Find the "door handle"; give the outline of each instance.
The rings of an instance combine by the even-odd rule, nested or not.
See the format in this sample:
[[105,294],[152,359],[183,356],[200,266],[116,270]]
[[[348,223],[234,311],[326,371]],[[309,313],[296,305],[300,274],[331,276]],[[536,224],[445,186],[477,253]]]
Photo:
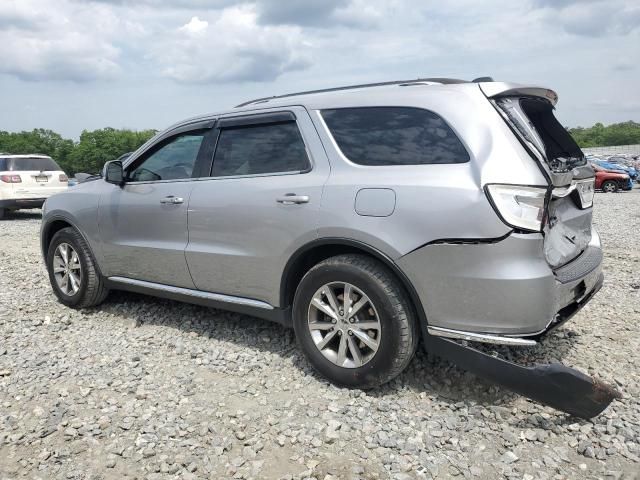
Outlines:
[[160,201],[161,204],[180,204],[184,203],[184,199],[180,197],[172,196],[163,197]]
[[310,202],[309,196],[305,195],[297,195],[293,193],[288,193],[283,196],[276,199],[277,203],[285,205],[301,204]]

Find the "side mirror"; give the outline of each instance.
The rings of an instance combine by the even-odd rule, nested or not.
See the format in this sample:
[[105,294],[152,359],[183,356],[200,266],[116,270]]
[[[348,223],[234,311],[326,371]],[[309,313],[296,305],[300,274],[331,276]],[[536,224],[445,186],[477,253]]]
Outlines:
[[114,160],[106,163],[103,170],[103,177],[106,182],[114,184],[121,186],[124,182],[124,174],[122,162],[118,160]]

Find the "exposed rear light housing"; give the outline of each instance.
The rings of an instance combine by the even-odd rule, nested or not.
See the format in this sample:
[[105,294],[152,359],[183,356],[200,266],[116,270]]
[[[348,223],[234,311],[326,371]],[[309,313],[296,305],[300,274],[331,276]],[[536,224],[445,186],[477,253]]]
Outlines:
[[65,174],[60,174],[59,177],[59,181],[64,183],[68,182],[68,176]]
[[22,181],[20,175],[2,175],[0,178],[1,181],[7,183],[21,183]]
[[535,232],[541,232],[545,209],[548,188],[541,186],[528,186],[504,184],[490,184],[485,186],[486,193],[498,215],[504,223],[513,228],[520,230]]
[[595,192],[595,177],[590,177],[592,178],[577,180],[573,180],[569,186],[565,187],[554,188],[552,194],[554,198],[561,198],[569,195],[576,191],[580,202],[580,208],[585,209],[592,206]]

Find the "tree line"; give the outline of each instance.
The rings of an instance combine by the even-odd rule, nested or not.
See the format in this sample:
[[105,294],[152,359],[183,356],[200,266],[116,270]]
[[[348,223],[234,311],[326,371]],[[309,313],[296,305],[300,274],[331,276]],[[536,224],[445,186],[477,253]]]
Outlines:
[[[78,142],[64,138],[54,131],[45,129],[34,129],[33,131],[13,132],[0,131],[0,153],[21,154],[38,153],[51,156],[67,174],[73,175],[78,172],[99,173],[105,162],[115,159],[121,155],[135,150],[155,134],[155,130],[136,131],[125,129],[106,128],[90,131],[83,131]],[[579,127],[567,129],[581,147],[611,146],[634,144],[640,144],[640,123],[629,121],[605,126],[601,122],[587,128]]]
[[100,173],[105,162],[116,159],[122,154],[136,150],[157,132],[153,130],[136,131],[125,129],[105,128],[91,131],[83,131],[78,142],[66,139],[54,131],[45,129],[34,129],[33,131],[13,132],[0,131],[0,152],[15,154],[31,154],[35,153],[47,155],[53,158],[67,174],[72,175],[79,172],[92,173]]
[[611,146],[640,144],[640,123],[632,121],[617,123],[606,126],[601,123],[597,123],[591,127],[587,128],[579,127],[569,129],[570,133],[581,147],[588,147]]

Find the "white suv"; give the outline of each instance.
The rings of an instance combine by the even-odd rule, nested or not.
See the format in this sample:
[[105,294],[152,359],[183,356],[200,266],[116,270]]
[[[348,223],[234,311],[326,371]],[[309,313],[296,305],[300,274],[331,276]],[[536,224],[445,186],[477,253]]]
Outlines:
[[36,208],[40,208],[48,197],[56,193],[62,192],[68,188],[68,179],[66,175],[51,157],[43,155],[20,155],[0,154],[0,220],[10,210]]

